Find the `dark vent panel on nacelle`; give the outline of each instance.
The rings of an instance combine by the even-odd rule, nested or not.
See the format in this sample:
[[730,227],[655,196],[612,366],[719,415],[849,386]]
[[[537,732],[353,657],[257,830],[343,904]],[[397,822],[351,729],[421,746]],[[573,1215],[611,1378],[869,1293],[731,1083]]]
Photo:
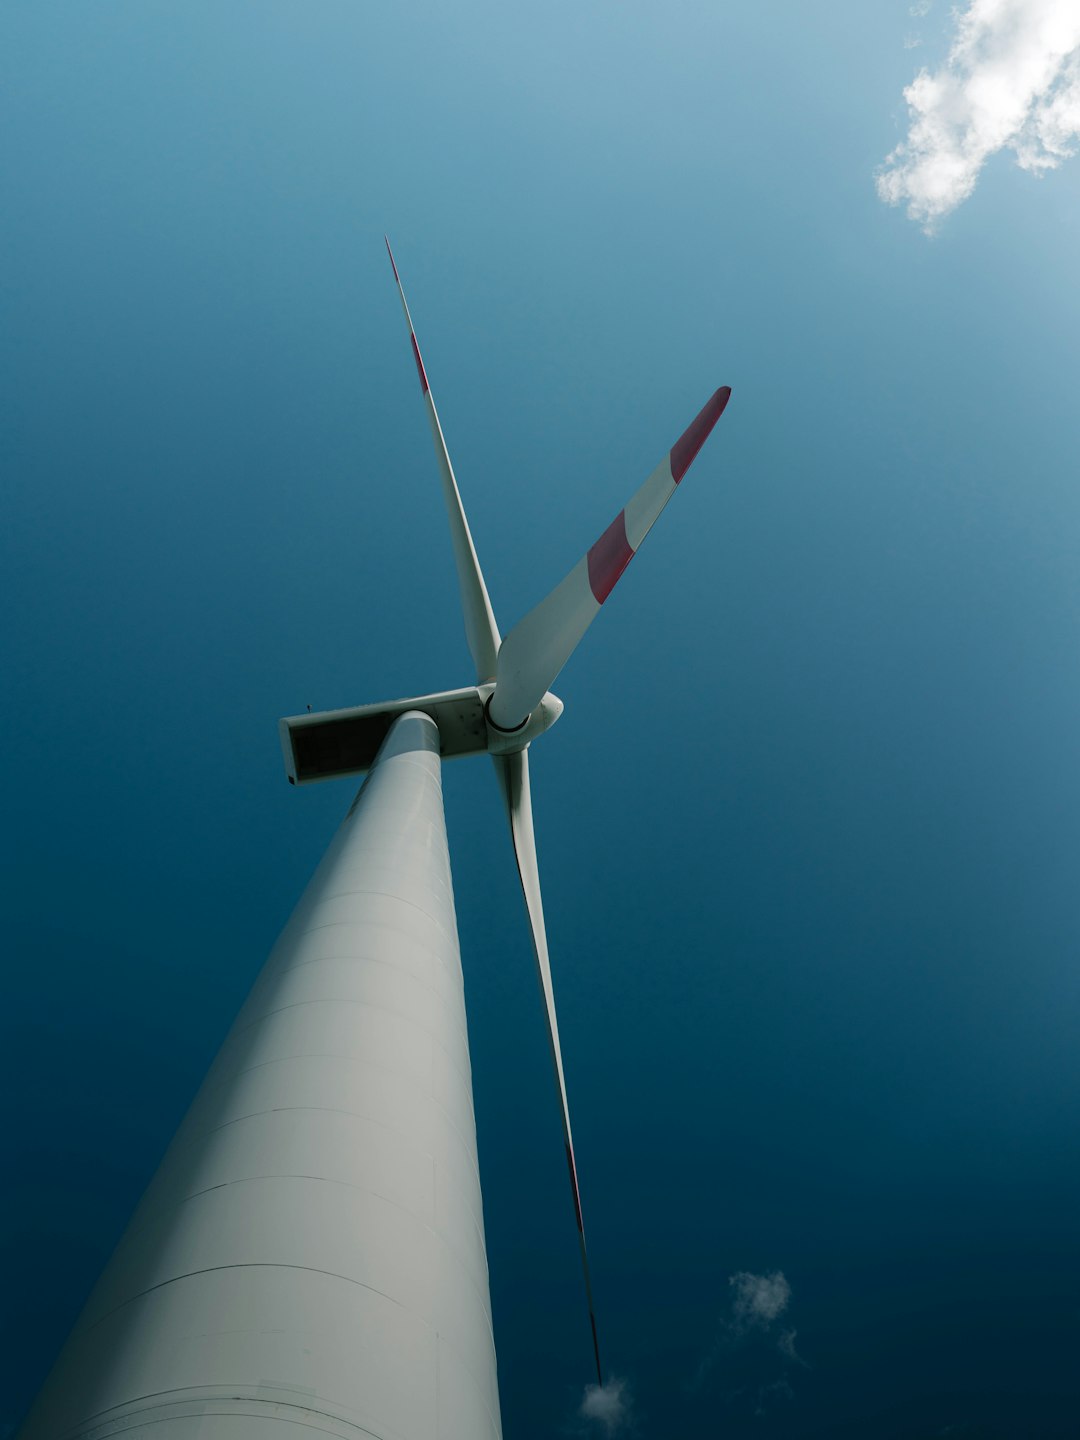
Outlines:
[[362,773],[369,769],[393,721],[408,710],[417,710],[430,715],[439,728],[442,754],[446,759],[487,750],[487,732],[481,697],[475,687],[348,709],[289,717],[281,721],[279,728],[289,782],[303,784],[343,775]]

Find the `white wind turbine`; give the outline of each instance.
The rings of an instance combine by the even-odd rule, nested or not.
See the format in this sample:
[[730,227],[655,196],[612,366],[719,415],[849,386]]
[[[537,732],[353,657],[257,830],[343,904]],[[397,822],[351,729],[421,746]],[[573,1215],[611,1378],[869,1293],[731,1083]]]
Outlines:
[[537,961],[578,1231],[598,1382],[602,1372],[540,888],[530,797],[528,747],[564,709],[549,689],[688,469],[728,402],[729,387],[718,389],[641,488],[561,583],[501,640],[467,522],[396,265],[391,256],[440,469],[476,683],[458,690],[282,720],[280,728],[288,779],[299,784],[367,771],[367,778],[263,970],[20,1432],[23,1440],[92,1440],[151,1427],[156,1440],[243,1440],[307,1430],[359,1440],[497,1440],[501,1433],[461,972],[441,794],[440,759],[488,752],[505,802]]

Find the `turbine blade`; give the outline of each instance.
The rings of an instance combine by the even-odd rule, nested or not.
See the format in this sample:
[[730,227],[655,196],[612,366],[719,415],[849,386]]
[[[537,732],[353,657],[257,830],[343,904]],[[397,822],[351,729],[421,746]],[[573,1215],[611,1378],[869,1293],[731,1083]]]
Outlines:
[[599,539],[560,584],[508,633],[497,656],[496,687],[490,701],[489,714],[496,727],[513,731],[529,716],[560,672],[692,463],[726,406],[731,392],[727,385],[717,390],[673,447]]
[[418,345],[409,310],[389,241],[384,236],[410,335],[411,344],[431,428],[447,508],[467,639],[480,682],[494,678],[500,636],[464,510],[439,419]]
[[529,919],[540,987],[544,1003],[550,1049],[561,1112],[565,1149],[578,1233],[598,1384],[603,1384],[594,1306],[568,1105],[548,951],[532,816],[527,749],[512,754],[492,756],[509,818],[518,871]]

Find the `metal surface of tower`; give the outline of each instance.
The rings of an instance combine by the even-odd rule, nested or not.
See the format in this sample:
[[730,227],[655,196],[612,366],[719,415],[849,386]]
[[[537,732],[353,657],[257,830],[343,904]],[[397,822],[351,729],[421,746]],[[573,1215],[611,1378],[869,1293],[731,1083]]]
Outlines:
[[243,1440],[304,1432],[390,1440],[497,1440],[501,1434],[461,968],[442,800],[439,733],[431,717],[413,711],[394,721],[365,783],[276,946],[70,1337],[21,1433],[22,1440],[81,1440],[136,1432],[167,1440]]

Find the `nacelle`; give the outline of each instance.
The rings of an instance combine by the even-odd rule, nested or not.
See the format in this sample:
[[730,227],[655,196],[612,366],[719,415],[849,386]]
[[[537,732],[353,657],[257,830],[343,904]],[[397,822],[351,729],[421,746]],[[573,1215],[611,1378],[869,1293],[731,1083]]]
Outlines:
[[291,784],[305,784],[345,775],[360,774],[369,769],[393,721],[406,711],[415,710],[429,714],[439,728],[442,759],[481,753],[503,754],[521,750],[559,718],[564,704],[549,691],[522,727],[511,733],[499,732],[486,719],[486,703],[494,689],[492,682],[479,686],[337,710],[284,717],[278,724],[287,778]]

